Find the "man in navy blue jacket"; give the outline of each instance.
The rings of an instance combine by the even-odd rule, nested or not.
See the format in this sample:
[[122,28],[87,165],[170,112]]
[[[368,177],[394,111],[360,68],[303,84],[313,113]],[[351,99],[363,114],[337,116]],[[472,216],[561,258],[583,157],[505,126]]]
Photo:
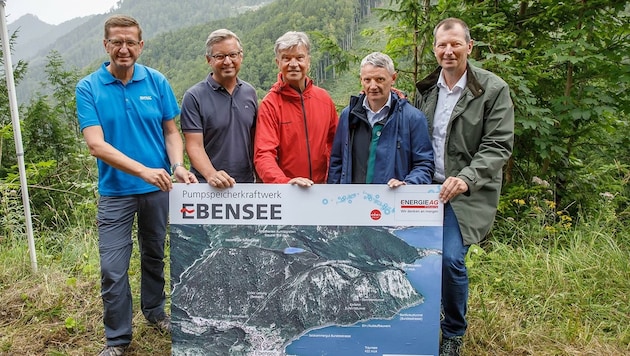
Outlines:
[[387,184],[392,188],[407,184],[431,184],[434,167],[433,152],[428,130],[427,119],[423,113],[408,102],[403,95],[392,87],[397,77],[393,62],[389,56],[379,52],[373,52],[365,57],[361,63],[360,75],[363,91],[360,95],[351,97],[350,104],[342,112],[333,145],[328,176],[328,183],[355,184]]

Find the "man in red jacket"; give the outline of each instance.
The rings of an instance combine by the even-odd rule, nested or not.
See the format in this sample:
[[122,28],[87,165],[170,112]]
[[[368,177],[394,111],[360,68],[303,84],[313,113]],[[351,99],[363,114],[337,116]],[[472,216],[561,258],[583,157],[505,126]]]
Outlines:
[[307,76],[310,64],[310,42],[306,33],[290,31],[277,39],[274,49],[276,62],[280,71],[278,79],[260,104],[254,147],[254,164],[258,174],[264,183],[287,183],[307,187],[317,183],[326,183],[330,155],[333,141],[337,126],[338,118],[335,106],[329,95],[325,90],[314,85],[312,80]]

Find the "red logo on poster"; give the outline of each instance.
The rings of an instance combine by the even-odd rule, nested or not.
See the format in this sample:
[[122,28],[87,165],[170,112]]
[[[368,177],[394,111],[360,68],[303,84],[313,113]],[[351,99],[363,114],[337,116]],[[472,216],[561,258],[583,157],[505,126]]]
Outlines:
[[370,216],[372,220],[379,220],[381,217],[381,212],[379,210],[375,209],[370,212]]

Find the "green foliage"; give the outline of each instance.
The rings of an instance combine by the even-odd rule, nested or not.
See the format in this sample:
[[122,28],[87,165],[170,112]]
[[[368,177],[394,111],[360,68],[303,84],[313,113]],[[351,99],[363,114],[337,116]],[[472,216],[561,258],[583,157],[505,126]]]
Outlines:
[[[389,40],[387,50],[405,73],[407,64],[424,75],[433,70],[435,63],[427,67],[428,60],[432,55],[428,38],[432,37],[433,26],[441,19],[452,16],[461,18],[468,23],[475,46],[471,58],[472,62],[496,73],[509,83],[515,107],[515,146],[512,160],[506,169],[507,182],[526,186],[534,176],[538,176],[549,181],[555,194],[551,199],[559,206],[571,206],[570,212],[574,217],[579,212],[593,209],[598,205],[599,193],[607,190],[611,183],[607,177],[592,174],[594,167],[586,162],[596,161],[605,167],[616,167],[615,156],[608,154],[611,150],[627,160],[629,156],[628,140],[622,133],[627,126],[630,99],[627,94],[630,68],[627,55],[630,51],[630,28],[625,4],[621,2],[598,1],[580,2],[561,2],[546,0],[528,2],[516,1],[425,1],[391,0],[392,8],[381,11],[381,17],[397,21],[396,25],[388,28]],[[627,194],[627,180],[615,190]],[[620,211],[627,209],[627,202],[619,205]],[[625,175],[621,173],[614,176],[620,179]],[[415,53],[409,53],[409,48],[415,48]],[[584,187],[585,179],[590,183]]]
[[52,94],[56,104],[54,108],[57,112],[58,116],[65,120],[67,125],[73,128],[76,135],[80,134],[78,126],[78,121],[74,120],[76,109],[76,103],[74,99],[74,88],[79,78],[77,69],[69,70],[64,67],[64,62],[58,51],[51,51],[47,57],[48,61],[45,70],[48,77],[48,81],[47,86],[52,89]]
[[435,68],[435,61],[432,51],[432,35],[433,27],[442,19],[448,17],[459,17],[465,11],[465,5],[460,1],[447,0],[438,2],[427,0],[389,0],[389,6],[377,9],[377,13],[381,21],[389,21],[393,22],[384,28],[384,32],[387,37],[387,44],[384,51],[394,60],[399,76],[397,80],[397,87],[407,92],[412,100],[415,95],[415,83]]
[[25,234],[25,217],[22,206],[22,198],[17,184],[8,184],[0,180],[0,244],[3,242],[4,238],[10,238],[14,236],[21,236]]
[[[627,268],[629,237],[630,158],[628,130],[628,37],[627,14],[617,2],[489,1],[391,1],[378,23],[370,13],[379,2],[373,0],[308,2],[283,0],[245,16],[169,32],[148,41],[142,60],[166,73],[180,96],[186,88],[206,77],[209,69],[203,58],[205,37],[214,29],[226,26],[240,35],[246,49],[242,77],[255,85],[261,97],[276,79],[272,43],[287,30],[307,30],[313,41],[313,73],[322,85],[330,87],[337,103],[346,104],[348,95],[360,90],[354,61],[377,49],[392,55],[402,76],[398,84],[412,94],[414,79],[432,70],[435,64],[430,44],[432,28],[439,19],[449,16],[463,17],[470,25],[476,45],[472,61],[499,74],[510,84],[517,111],[517,140],[513,163],[507,168],[508,178],[490,243],[470,248],[467,258],[471,280],[470,326],[466,354],[505,354],[570,355],[578,350],[586,354],[627,354],[630,332],[627,320],[630,273]],[[67,70],[58,52],[47,57],[45,85],[52,95],[38,94],[20,109],[25,147],[26,172],[37,231],[36,249],[40,260],[40,275],[31,275],[24,238],[24,218],[7,97],[0,95],[0,294],[3,322],[0,326],[0,353],[41,354],[94,354],[102,344],[102,311],[98,292],[99,264],[95,217],[96,175],[95,160],[89,157],[77,131],[73,92],[77,71]],[[147,331],[138,313],[132,350],[139,354],[169,353],[169,342]],[[138,291],[140,262],[135,249],[130,272],[133,289]],[[17,81],[27,68],[24,62],[15,67]],[[147,24],[144,32],[158,31]]]
[[41,97],[32,103],[25,115],[22,127],[23,131],[22,137],[25,153],[26,161],[35,162],[52,159],[56,161],[63,161],[66,154],[71,153],[76,149],[76,136],[70,125],[58,115],[48,102],[46,98]]
[[[530,185],[511,185],[506,187],[500,202],[496,222],[491,234],[493,241],[518,246],[532,244],[536,245],[549,244],[554,248],[565,247],[572,242],[569,237],[583,230],[585,226],[591,226],[596,231],[605,231],[614,236],[619,233],[621,242],[625,237],[620,235],[627,233],[625,226],[630,216],[628,209],[628,182],[630,178],[630,171],[628,166],[618,164],[613,166],[599,167],[603,177],[608,177],[608,185],[602,184],[606,179],[586,174],[576,184],[584,186],[589,179],[594,180],[591,189],[601,189],[605,187],[610,189],[595,193],[575,188],[574,196],[584,195],[583,201],[587,201],[588,210],[583,209],[573,214],[572,205],[558,206],[556,197],[559,193],[545,180],[535,177]],[[602,226],[595,227],[596,223]]]
[[[49,63],[47,71],[50,80],[45,85],[49,85],[54,93],[53,98],[39,95],[27,107],[22,107],[21,134],[24,151],[25,176],[28,183],[31,210],[34,224],[37,230],[60,229],[85,218],[85,212],[94,212],[93,199],[95,193],[94,160],[85,161],[85,149],[78,135],[75,114],[74,89],[77,79],[77,73],[64,69],[59,54],[54,52],[48,57]],[[25,211],[23,207],[17,155],[2,155],[0,162],[0,195],[2,199],[3,223],[3,229],[9,235],[23,232]],[[15,147],[11,126],[6,125],[0,131],[4,148]]]
[[381,21],[391,21],[390,25],[385,26],[384,32],[389,39],[383,52],[388,54],[394,60],[398,76],[396,87],[414,96],[414,85],[419,79],[419,72],[422,67],[426,67],[424,53],[431,40],[426,34],[431,32],[431,26],[433,22],[429,17],[433,13],[429,10],[431,1],[390,0],[388,7],[375,9]]
[[[6,167],[11,163],[4,163],[7,159],[11,162],[15,161],[15,147],[13,139],[12,120],[8,86],[8,80],[4,68],[4,54],[0,46],[0,82],[2,87],[8,89],[0,91],[0,178],[6,174]],[[19,61],[13,68],[13,81],[16,86],[20,82],[26,73],[28,66],[24,61]],[[10,36],[9,43],[11,49],[17,38],[16,32]]]
[[[527,192],[532,178],[538,176],[548,181],[553,195],[535,194],[540,203],[546,199],[563,208],[573,219],[579,214],[590,214],[599,208],[601,194],[612,194],[615,210],[622,220],[628,217],[628,167],[623,162],[630,160],[629,139],[623,133],[627,128],[629,66],[627,56],[629,30],[623,4],[598,1],[586,3],[559,3],[547,0],[526,3],[514,1],[424,1],[391,0],[384,8],[375,10],[381,22],[359,32],[363,19],[373,22],[372,8],[383,3],[375,0],[317,2],[281,0],[242,15],[166,33],[148,41],[141,59],[166,73],[180,98],[186,89],[207,75],[209,69],[203,58],[205,37],[218,27],[230,28],[240,35],[245,47],[245,59],[240,76],[254,85],[261,98],[275,81],[277,69],[273,61],[273,41],[287,30],[297,29],[307,31],[314,42],[312,73],[319,84],[330,88],[340,109],[346,104],[348,96],[357,92],[356,74],[344,75],[365,53],[382,48],[393,57],[400,75],[396,86],[413,95],[413,82],[433,69],[435,62],[431,49],[433,25],[446,16],[459,16],[468,22],[476,45],[471,61],[499,74],[510,84],[516,111],[516,142],[513,158],[506,170],[508,187],[500,210],[510,219],[527,213],[509,213],[505,208],[520,200],[529,202]],[[73,85],[78,76],[77,70],[65,70],[60,54],[53,51],[47,58],[45,87],[53,94],[49,97],[41,94],[22,109],[24,146],[37,221],[53,227],[69,212],[75,212],[78,196],[90,201],[95,192],[93,183],[95,172],[93,160],[87,160],[74,117]],[[0,174],[5,192],[16,191],[17,174],[7,102],[1,101],[0,156]],[[23,75],[25,64],[17,67],[17,79]],[[145,32],[150,34],[152,25],[146,24]],[[344,82],[333,81],[341,75]]]
[[535,176],[534,185],[530,186],[515,185],[507,187],[505,192],[501,199],[498,211],[498,218],[492,233],[493,239],[505,243],[518,245],[526,235],[529,241],[539,243],[545,241],[555,241],[559,233],[570,231],[573,227],[573,219],[567,211],[568,207],[558,207],[555,202],[554,192],[549,187],[549,183]]
[[165,34],[148,41],[140,61],[161,71],[168,77],[177,96],[181,97],[186,89],[205,78],[210,70],[204,58],[205,48],[205,41],[209,33],[219,28],[226,28],[236,33],[242,41],[244,49],[244,58],[239,77],[250,83],[257,89],[259,98],[263,97],[276,80],[278,71],[274,59],[273,47],[276,39],[286,32],[292,30],[303,31],[310,34],[312,44],[311,53],[311,74],[319,85],[336,77],[335,72],[348,56],[340,49],[335,48],[336,43],[341,49],[348,40],[347,34],[355,31],[361,18],[354,15],[360,8],[355,0],[325,0],[321,1],[295,0],[277,0],[255,11],[247,12],[236,18],[223,19]]
[[[11,120],[8,92],[8,90],[2,90],[0,93],[0,127],[9,124]],[[28,64],[21,60],[16,63],[13,63],[13,81],[15,85],[19,84],[27,72]],[[0,47],[0,83],[2,84],[2,88],[8,88],[8,80],[5,72],[4,59],[3,46]],[[9,39],[9,48],[12,49],[17,39],[17,33],[13,33]],[[0,159],[2,156],[2,147],[0,144]],[[0,44],[1,45],[1,39]]]
[[[180,1],[160,0],[128,0],[118,2],[115,7],[105,14],[95,15],[61,37],[54,41],[44,42],[48,45],[40,47],[37,52],[46,53],[52,51],[62,52],[64,62],[71,66],[96,68],[107,56],[102,43],[104,22],[111,14],[125,14],[130,15],[138,19],[143,30],[143,38],[148,44],[153,37],[180,29],[202,24],[218,19],[237,16],[242,13],[251,11],[271,0],[233,0],[229,1],[205,0],[184,0]],[[18,97],[25,102],[31,100],[34,94],[39,88],[39,83],[46,80],[45,66],[49,63],[45,58],[37,56],[29,59],[31,69],[24,81],[18,88]],[[179,54],[179,50],[168,54],[174,56]],[[155,46],[162,46],[161,42],[155,41]],[[49,90],[44,94],[53,94]]]
[[[602,173],[610,178],[597,180],[600,189],[607,180],[612,192],[601,192],[597,198],[589,197],[589,201],[596,200],[597,208],[573,218],[567,212],[569,207],[556,205],[554,197],[557,193],[548,182],[536,177],[530,185],[512,185],[507,187],[499,208],[499,214],[490,240],[483,248],[471,247],[468,263],[471,282],[472,309],[471,324],[477,321],[479,337],[488,340],[497,329],[504,334],[522,335],[512,342],[497,340],[484,347],[512,354],[526,349],[531,354],[571,354],[571,350],[578,349],[590,354],[623,354],[630,340],[630,329],[624,321],[630,311],[625,289],[630,288],[627,262],[630,233],[628,226],[617,212],[621,203],[627,205],[627,197],[617,192],[627,188],[628,167],[619,164],[612,167],[602,167]],[[543,338],[555,341],[546,348],[535,341]],[[610,343],[605,352],[601,344]]]

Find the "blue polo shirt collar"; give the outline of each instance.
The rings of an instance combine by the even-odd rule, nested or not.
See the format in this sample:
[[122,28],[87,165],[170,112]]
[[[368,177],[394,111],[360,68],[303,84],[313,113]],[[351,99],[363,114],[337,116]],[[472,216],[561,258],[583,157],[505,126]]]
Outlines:
[[[103,84],[111,84],[119,80],[113,76],[107,69],[107,67],[110,63],[110,60],[102,64],[99,74],[99,78]],[[132,77],[131,82],[136,81],[140,81],[145,79],[147,75],[145,71],[139,70],[139,66],[136,62],[134,65],[134,72]]]

